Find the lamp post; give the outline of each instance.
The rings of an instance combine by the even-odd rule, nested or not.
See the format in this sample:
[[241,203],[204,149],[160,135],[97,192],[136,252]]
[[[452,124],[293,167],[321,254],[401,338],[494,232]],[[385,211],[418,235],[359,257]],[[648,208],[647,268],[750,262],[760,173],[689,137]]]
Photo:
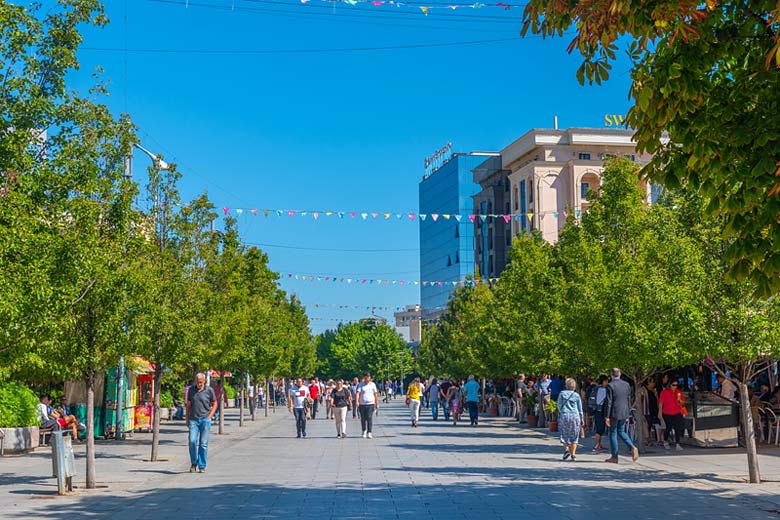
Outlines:
[[[122,435],[122,416],[124,405],[124,382],[125,360],[124,356],[120,356],[119,365],[117,372],[117,393],[116,406],[115,429],[115,436],[116,440],[120,440]],[[170,168],[169,164],[148,150],[137,144],[132,145],[147,155],[152,160],[153,166],[159,170],[167,170]],[[125,158],[125,180],[132,180],[133,174],[133,156],[131,152]]]
[[535,176],[535,180],[537,192],[536,205],[537,223],[536,227],[544,236],[544,232],[542,229],[542,212],[541,189],[541,185],[542,181],[548,177],[558,177],[561,173],[558,171],[550,171],[539,177]]

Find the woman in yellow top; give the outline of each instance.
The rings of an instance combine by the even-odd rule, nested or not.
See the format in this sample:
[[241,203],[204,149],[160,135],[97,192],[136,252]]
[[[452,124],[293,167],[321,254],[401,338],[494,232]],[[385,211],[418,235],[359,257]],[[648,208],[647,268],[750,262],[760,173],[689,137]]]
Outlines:
[[421,397],[424,390],[419,377],[418,377],[407,387],[407,403],[410,407],[412,427],[416,427],[419,419],[419,413],[421,405]]

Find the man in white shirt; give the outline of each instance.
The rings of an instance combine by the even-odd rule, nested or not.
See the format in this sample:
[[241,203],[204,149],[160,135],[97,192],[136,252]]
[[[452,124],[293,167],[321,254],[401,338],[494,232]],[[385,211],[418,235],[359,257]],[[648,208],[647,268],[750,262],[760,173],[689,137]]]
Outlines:
[[361,419],[361,424],[363,432],[362,437],[372,439],[372,426],[373,414],[379,410],[379,399],[377,387],[371,380],[371,375],[367,373],[363,376],[363,381],[358,388],[358,398],[359,412]]
[[720,396],[733,401],[736,400],[736,393],[737,389],[733,382],[728,378],[721,374],[717,375],[718,386],[719,384],[718,392]]
[[306,401],[310,396],[309,388],[304,384],[302,378],[297,378],[295,387],[291,388],[288,406],[291,413],[294,413],[296,424],[297,438],[306,437]]

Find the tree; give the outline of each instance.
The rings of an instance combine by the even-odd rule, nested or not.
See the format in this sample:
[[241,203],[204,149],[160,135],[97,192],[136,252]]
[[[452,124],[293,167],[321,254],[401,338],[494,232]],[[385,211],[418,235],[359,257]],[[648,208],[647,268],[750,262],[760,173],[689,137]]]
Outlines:
[[323,374],[324,377],[338,377],[348,380],[365,372],[369,372],[377,378],[390,377],[400,373],[402,367],[411,370],[414,363],[411,353],[401,335],[386,324],[362,323],[352,323],[348,324],[340,324],[335,331],[326,331],[318,340],[317,354],[328,356],[319,360],[320,366],[328,366],[333,371]]
[[754,281],[757,295],[767,296],[780,290],[780,180],[780,101],[777,95],[780,85],[780,6],[769,0],[747,0],[692,2],[665,1],[641,4],[603,0],[570,3],[553,0],[532,0],[525,8],[523,34],[560,35],[573,28],[575,34],[568,51],[578,51],[585,58],[577,74],[580,83],[606,81],[620,41],[628,43],[632,83],[630,94],[635,102],[625,121],[634,130],[638,149],[655,155],[642,173],[670,188],[685,186],[695,190],[704,199],[708,213],[724,216],[726,232],[733,238],[726,253],[731,279]]

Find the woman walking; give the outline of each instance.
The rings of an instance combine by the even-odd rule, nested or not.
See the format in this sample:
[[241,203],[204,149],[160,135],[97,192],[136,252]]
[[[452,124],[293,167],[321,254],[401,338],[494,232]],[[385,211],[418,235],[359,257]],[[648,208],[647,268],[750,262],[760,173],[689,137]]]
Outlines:
[[675,439],[675,450],[682,451],[681,443],[685,427],[684,415],[688,412],[684,409],[685,400],[682,393],[679,389],[679,385],[677,381],[672,380],[668,387],[663,390],[658,400],[658,417],[663,420],[665,425],[664,436],[664,447],[670,450],[670,445],[669,441],[673,430]]
[[576,462],[576,452],[580,436],[581,429],[584,423],[584,417],[581,397],[576,391],[576,381],[572,378],[565,379],[565,390],[560,391],[557,402],[559,417],[559,422],[560,440],[564,447],[563,461],[569,459]]
[[346,430],[346,424],[347,412],[352,408],[352,395],[350,389],[344,386],[344,379],[338,379],[335,388],[330,393],[330,399],[329,406],[332,411],[335,420],[337,433],[337,438],[343,438],[347,437]]
[[418,377],[408,386],[406,395],[407,399],[407,404],[410,408],[412,427],[416,427],[419,420],[419,413],[421,405],[421,398],[424,390],[419,377]]
[[453,425],[455,426],[460,418],[462,410],[461,395],[461,391],[459,383],[457,379],[453,379],[451,385],[448,390],[446,398],[446,404],[450,412],[450,414],[453,420]]

